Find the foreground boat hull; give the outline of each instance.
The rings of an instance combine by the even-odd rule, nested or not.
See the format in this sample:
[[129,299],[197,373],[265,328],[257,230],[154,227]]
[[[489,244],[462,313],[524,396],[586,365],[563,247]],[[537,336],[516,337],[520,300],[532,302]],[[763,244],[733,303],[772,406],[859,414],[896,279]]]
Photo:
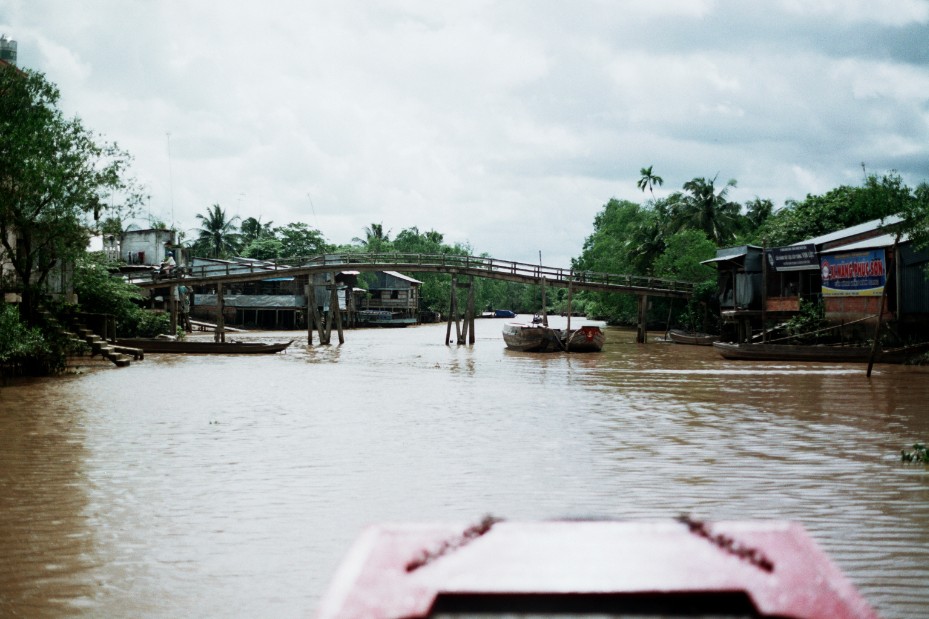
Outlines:
[[291,345],[293,340],[286,342],[269,344],[265,343],[235,342],[186,341],[139,338],[123,338],[116,341],[117,345],[140,349],[147,353],[213,354],[271,354],[283,351]]
[[595,521],[501,522],[488,517],[472,526],[439,523],[374,526],[364,531],[343,561],[319,607],[317,619],[365,619],[510,616],[789,617],[797,619],[877,619],[877,614],[799,524],[774,521],[754,522],[705,522],[682,517],[680,521],[638,522]]

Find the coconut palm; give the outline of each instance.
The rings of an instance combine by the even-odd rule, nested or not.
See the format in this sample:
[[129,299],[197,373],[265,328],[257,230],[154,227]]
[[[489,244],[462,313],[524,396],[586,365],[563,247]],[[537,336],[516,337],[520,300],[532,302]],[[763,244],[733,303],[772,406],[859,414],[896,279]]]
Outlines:
[[272,226],[273,222],[261,223],[261,217],[248,217],[242,221],[240,228],[242,236],[242,241],[243,245],[247,245],[253,241],[262,238],[273,237],[274,233]]
[[357,237],[353,238],[352,242],[364,245],[368,251],[380,251],[390,242],[389,235],[389,230],[384,233],[383,223],[372,223],[371,225],[364,228],[365,237],[364,239]]
[[741,206],[737,203],[729,201],[727,197],[729,189],[736,186],[736,180],[729,180],[723,188],[717,191],[715,186],[716,176],[712,179],[695,178],[682,185],[685,192],[682,200],[672,207],[671,216],[674,227],[678,230],[689,228],[702,230],[718,247],[733,240],[741,225]]
[[236,216],[227,219],[225,211],[217,204],[213,204],[205,214],[197,214],[196,217],[202,221],[197,242],[197,249],[208,257],[221,258],[233,255],[237,252],[241,237],[234,223],[240,217]]
[[649,166],[646,168],[642,168],[640,171],[641,177],[637,183],[637,187],[641,189],[644,192],[647,188],[654,198],[654,192],[653,190],[654,186],[661,186],[663,183],[663,178],[657,175],[653,174],[653,166]]

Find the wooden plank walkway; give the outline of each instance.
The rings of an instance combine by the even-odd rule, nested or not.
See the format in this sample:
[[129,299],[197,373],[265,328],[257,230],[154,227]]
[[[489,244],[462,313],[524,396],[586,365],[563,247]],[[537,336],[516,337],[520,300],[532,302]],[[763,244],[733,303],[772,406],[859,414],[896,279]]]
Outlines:
[[626,293],[656,297],[687,298],[693,295],[694,283],[640,276],[583,271],[503,260],[487,257],[422,254],[385,253],[381,254],[340,254],[321,256],[299,260],[289,259],[276,262],[258,262],[248,264],[231,261],[190,269],[181,277],[132,279],[132,283],[144,289],[174,285],[205,285],[217,283],[235,283],[282,277],[293,277],[348,270],[363,272],[392,270],[409,273],[447,273],[530,284],[544,283],[549,286],[601,292]]

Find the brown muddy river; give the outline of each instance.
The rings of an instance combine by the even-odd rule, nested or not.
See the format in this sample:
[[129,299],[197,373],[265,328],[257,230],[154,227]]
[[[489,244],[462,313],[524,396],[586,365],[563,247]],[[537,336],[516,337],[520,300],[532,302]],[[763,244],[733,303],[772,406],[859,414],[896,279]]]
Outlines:
[[[475,347],[444,346],[444,324],[405,329],[348,331],[344,347],[293,347],[285,354],[256,357],[151,355],[127,368],[88,365],[79,375],[14,383],[0,388],[0,617],[195,617],[311,616],[341,557],[366,524],[390,521],[476,521],[485,513],[513,520],[579,516],[663,520],[684,513],[707,519],[788,519],[801,522],[885,618],[926,617],[929,610],[929,467],[900,463],[900,450],[929,440],[929,369],[878,365],[870,381],[860,365],[725,362],[710,348],[654,343],[635,345],[633,332],[610,329],[603,354],[543,356],[505,351],[499,321],[482,320]],[[296,334],[264,332],[240,338],[276,341]]]

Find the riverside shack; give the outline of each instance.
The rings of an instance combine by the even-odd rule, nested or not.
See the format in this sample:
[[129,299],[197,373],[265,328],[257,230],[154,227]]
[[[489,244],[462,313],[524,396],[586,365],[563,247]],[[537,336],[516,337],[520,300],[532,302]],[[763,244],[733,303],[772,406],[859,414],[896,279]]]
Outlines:
[[855,324],[845,335],[849,337],[869,337],[883,305],[883,320],[895,320],[903,335],[929,336],[929,280],[926,275],[929,252],[914,246],[906,236],[897,236],[895,229],[901,221],[899,217],[889,217],[882,220],[875,220],[782,247],[743,246],[719,249],[715,258],[702,262],[716,267],[719,272],[717,285],[724,327],[729,326],[729,338],[741,342],[748,341],[766,325],[787,320],[800,313],[802,302],[822,303],[826,320],[833,325]]

